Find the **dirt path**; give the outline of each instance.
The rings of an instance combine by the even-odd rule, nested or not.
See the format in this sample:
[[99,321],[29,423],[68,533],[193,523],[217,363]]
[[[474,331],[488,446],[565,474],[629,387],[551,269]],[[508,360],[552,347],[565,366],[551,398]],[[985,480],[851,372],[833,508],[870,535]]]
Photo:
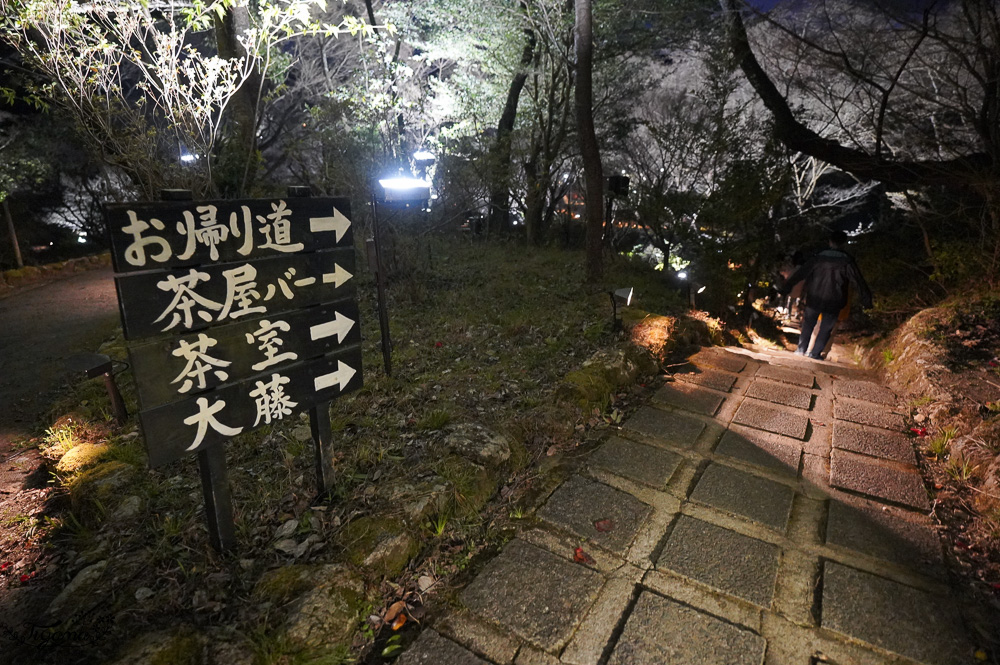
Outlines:
[[58,387],[64,376],[66,359],[75,353],[95,351],[117,322],[118,313],[111,269],[106,267],[80,273],[52,282],[23,290],[0,301],[0,459],[6,459],[12,442],[29,434],[36,420],[48,405],[47,394]]

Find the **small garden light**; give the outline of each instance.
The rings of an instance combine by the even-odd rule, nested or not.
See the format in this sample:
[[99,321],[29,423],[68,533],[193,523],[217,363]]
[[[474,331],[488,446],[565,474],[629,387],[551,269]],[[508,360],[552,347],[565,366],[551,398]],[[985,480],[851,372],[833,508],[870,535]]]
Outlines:
[[622,328],[622,323],[617,313],[617,309],[619,304],[623,306],[629,306],[634,292],[633,287],[625,287],[609,292],[613,310],[612,328],[615,332]]

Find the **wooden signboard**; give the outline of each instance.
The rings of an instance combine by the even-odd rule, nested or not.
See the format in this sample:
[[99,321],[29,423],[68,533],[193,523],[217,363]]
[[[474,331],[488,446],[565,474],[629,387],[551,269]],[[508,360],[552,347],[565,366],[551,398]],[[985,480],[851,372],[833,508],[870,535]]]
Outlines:
[[193,452],[199,455],[212,541],[221,550],[232,546],[235,539],[221,444],[228,438],[278,421],[309,408],[316,447],[318,489],[325,492],[331,476],[328,401],[362,386],[360,325],[354,292],[355,252],[348,200],[289,196],[272,200],[147,202],[106,206],[105,219],[110,237],[120,312],[141,405],[139,416],[151,467],[161,466]]

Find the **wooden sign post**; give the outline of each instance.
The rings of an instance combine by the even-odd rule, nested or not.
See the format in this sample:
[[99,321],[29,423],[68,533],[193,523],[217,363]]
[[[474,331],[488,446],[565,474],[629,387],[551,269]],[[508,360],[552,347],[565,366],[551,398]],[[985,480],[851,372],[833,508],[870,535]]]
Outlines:
[[212,544],[221,551],[233,547],[235,539],[223,444],[227,439],[309,409],[316,452],[318,493],[328,492],[333,473],[329,415],[330,400],[362,386],[360,328],[352,278],[356,265],[349,205],[346,199],[304,197],[300,187],[282,199],[195,202],[173,195],[170,201],[110,205],[105,208],[121,316],[140,403],[140,421],[151,467],[159,467],[192,452],[198,453]]

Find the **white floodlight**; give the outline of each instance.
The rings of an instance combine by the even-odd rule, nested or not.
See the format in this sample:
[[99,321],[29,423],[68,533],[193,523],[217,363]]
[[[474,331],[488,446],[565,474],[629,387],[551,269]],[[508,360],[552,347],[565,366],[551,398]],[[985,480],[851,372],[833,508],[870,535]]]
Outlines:
[[397,202],[412,202],[430,199],[430,191],[431,185],[429,181],[408,177],[394,177],[379,180],[378,182],[382,190],[381,200],[388,203]]

